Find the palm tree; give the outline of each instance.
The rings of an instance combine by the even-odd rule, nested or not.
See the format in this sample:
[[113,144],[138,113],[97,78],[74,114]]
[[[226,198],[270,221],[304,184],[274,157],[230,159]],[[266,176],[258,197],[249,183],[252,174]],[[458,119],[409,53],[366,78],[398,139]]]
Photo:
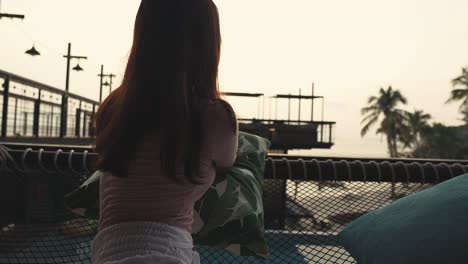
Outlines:
[[446,101],[449,102],[458,101],[462,101],[460,108],[461,109],[468,107],[468,68],[463,68],[462,70],[462,74],[458,77],[452,80],[453,89],[451,92],[450,98]]
[[399,90],[394,90],[391,86],[386,89],[381,88],[378,96],[371,96],[368,100],[368,106],[361,109],[361,114],[365,116],[360,123],[364,125],[361,130],[361,136],[365,136],[374,125],[383,117],[376,134],[383,134],[386,136],[389,153],[391,157],[398,157],[398,150],[397,146],[398,138],[404,128],[405,111],[397,108],[399,103],[406,104],[407,100],[400,92]]
[[410,112],[406,113],[406,118],[407,124],[409,128],[409,134],[406,135],[407,139],[408,147],[415,147],[416,149],[420,147],[421,134],[426,131],[429,127],[429,120],[433,117],[429,114],[425,113],[421,110],[417,110],[412,113]]
[[467,104],[462,111],[461,111],[463,115],[463,119],[462,119],[468,126],[468,104]]

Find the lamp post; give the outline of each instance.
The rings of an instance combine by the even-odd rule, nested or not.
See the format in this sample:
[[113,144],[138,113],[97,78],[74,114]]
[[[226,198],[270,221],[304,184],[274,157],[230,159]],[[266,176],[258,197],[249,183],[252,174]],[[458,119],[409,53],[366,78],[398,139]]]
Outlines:
[[103,102],[102,101],[102,93],[103,85],[104,69],[104,65],[101,65],[101,72],[98,76],[100,77],[100,88],[99,99],[99,103]]
[[[1,13],[1,9],[0,11],[0,19],[2,18],[19,19],[24,19],[25,17],[24,15],[16,14]],[[1,5],[1,0],[0,1],[0,7]]]
[[[71,43],[68,43],[68,51],[67,55],[62,56],[67,59],[66,74],[66,79],[65,90],[66,90],[62,97],[61,112],[60,138],[62,138],[67,135],[66,134],[67,123],[68,109],[69,86],[70,76],[70,64],[72,59],[87,59],[87,57],[81,56],[75,56],[71,55]],[[79,64],[79,61],[76,67],[72,68],[77,71],[81,71],[83,70]]]
[[113,74],[110,74],[106,76],[110,78],[109,89],[109,94],[112,92],[113,78],[117,76]]
[[[68,51],[67,55],[62,56],[67,59],[66,79],[66,84],[65,88],[67,93],[69,92],[69,85],[70,71],[70,67],[71,59],[79,59],[77,60],[83,59],[87,60],[87,57],[81,56],[75,56],[71,55],[71,43],[68,43]],[[78,62],[77,66],[74,67],[73,70],[78,71],[83,71],[83,70],[79,64],[79,62]]]
[[[116,77],[116,75],[112,74],[104,74],[104,67],[105,66],[101,65],[101,72],[98,76],[100,77],[100,91],[99,100],[100,104],[102,101],[102,92],[103,86],[109,86],[109,94],[111,93],[112,89],[112,82],[114,77]],[[106,77],[110,78],[110,82],[107,81],[103,83],[103,81],[105,77]]]
[[[2,13],[1,10],[1,0],[0,1],[0,19],[5,18],[15,19],[19,19],[23,20],[25,17],[24,15],[18,14],[14,14]],[[33,46],[30,50],[26,51],[26,53],[32,56],[37,56],[41,54],[36,50],[36,49],[34,45]]]

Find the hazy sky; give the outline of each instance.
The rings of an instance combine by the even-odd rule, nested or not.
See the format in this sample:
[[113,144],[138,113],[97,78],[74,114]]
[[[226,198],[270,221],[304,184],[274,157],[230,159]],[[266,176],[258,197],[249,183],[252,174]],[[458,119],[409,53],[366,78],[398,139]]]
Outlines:
[[[409,100],[408,110],[421,109],[431,114],[436,121],[454,125],[461,123],[456,104],[444,105],[451,89],[450,80],[461,73],[461,68],[468,65],[468,0],[329,0],[325,1],[311,0],[217,0],[222,22],[223,46],[220,79],[223,91],[259,92],[271,95],[279,93],[296,93],[300,87],[304,93],[310,93],[311,82],[315,82],[317,93],[326,96],[325,120],[337,121],[336,145],[332,150],[303,152],[309,154],[353,156],[386,156],[384,140],[372,133],[364,139],[360,138],[360,108],[365,105],[367,97],[376,93],[381,86],[391,85],[402,92]],[[0,68],[63,89],[65,81],[65,59],[61,57],[66,51],[67,43],[71,41],[73,55],[89,56],[89,61],[80,61],[85,72],[72,72],[70,88],[72,92],[96,99],[98,95],[100,65],[104,63],[106,73],[112,72],[121,77],[130,47],[135,14],[139,4],[139,0],[80,0],[2,0],[2,12],[26,14],[25,21],[0,20]],[[257,100],[230,100],[239,116],[254,116],[257,112]],[[43,56],[33,58],[23,53],[34,43]],[[287,103],[282,102],[278,117],[285,118]],[[302,116],[310,116],[308,109],[304,106]],[[297,117],[297,106],[294,104],[292,116]],[[268,100],[266,100],[266,117],[268,117]],[[318,106],[316,117],[320,115]]]

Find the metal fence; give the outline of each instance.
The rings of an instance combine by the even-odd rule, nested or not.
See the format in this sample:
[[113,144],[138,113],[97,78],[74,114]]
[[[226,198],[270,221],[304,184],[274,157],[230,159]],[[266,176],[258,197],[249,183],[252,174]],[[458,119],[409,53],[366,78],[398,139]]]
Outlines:
[[0,88],[0,118],[1,122],[0,131],[0,138],[13,137],[55,138],[74,137],[80,138],[92,136],[93,133],[91,124],[91,120],[93,115],[97,109],[98,102],[77,95],[4,71],[0,70],[0,80],[2,84]]
[[[200,247],[199,251],[204,263],[355,263],[352,257],[338,243],[337,235],[345,225],[365,213],[383,206],[409,194],[420,191],[440,182],[468,172],[468,161],[387,160],[320,159],[316,158],[277,156],[271,156],[266,160],[264,190],[264,202],[266,233],[271,255],[268,261],[258,259],[251,257],[236,257],[221,249]],[[87,150],[74,151],[69,149],[49,151],[25,149],[7,150],[12,159],[7,159],[5,151],[0,157],[0,200],[2,211],[0,215],[0,263],[90,263],[90,243],[96,233],[96,222],[76,217],[65,212],[62,201],[65,194],[77,187],[90,175],[96,155]]]

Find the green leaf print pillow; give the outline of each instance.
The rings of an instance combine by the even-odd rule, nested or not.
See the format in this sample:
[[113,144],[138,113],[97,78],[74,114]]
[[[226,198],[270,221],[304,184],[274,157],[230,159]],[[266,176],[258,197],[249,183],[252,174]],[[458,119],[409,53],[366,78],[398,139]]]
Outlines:
[[[269,140],[240,131],[237,156],[234,166],[226,175],[218,175],[210,188],[196,204],[194,209],[193,238],[196,245],[224,248],[236,255],[245,256],[255,256],[263,258],[268,258],[268,251],[264,233],[263,190],[263,180],[265,160],[270,144]],[[99,219],[99,181],[102,173],[97,171],[79,188],[67,195],[65,199],[65,206],[77,215],[90,219]]]
[[263,191],[263,180],[265,160],[270,143],[266,139],[253,135],[241,132],[239,136],[238,152],[234,166],[225,176],[218,175],[210,189],[205,194],[195,205],[194,215],[193,236],[197,245],[203,245],[225,248],[236,255],[245,256],[256,256],[267,259],[268,253],[264,232]]

